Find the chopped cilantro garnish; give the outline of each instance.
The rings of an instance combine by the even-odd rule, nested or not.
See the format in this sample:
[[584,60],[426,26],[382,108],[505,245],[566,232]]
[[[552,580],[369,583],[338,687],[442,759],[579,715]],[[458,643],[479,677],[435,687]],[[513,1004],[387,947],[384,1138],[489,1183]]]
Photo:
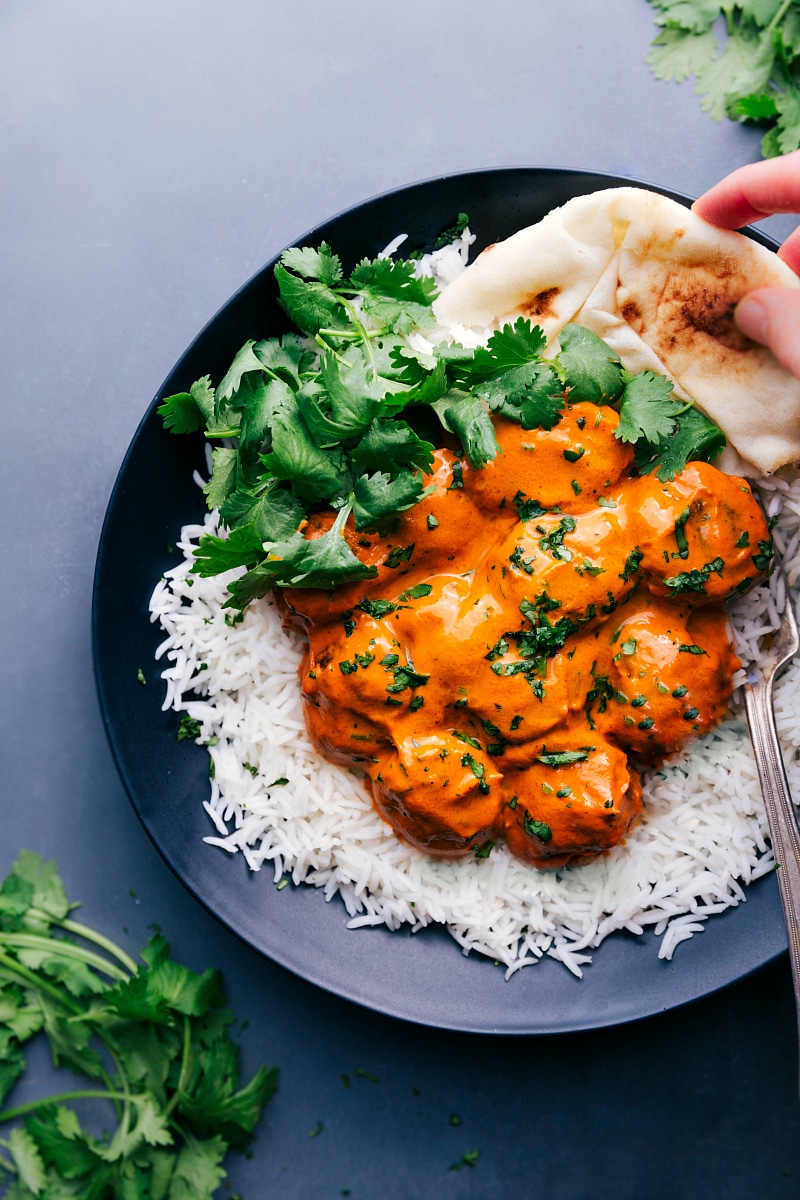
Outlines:
[[692,654],[696,656],[704,655],[708,652],[695,644],[682,644],[678,646],[678,651]]
[[436,239],[434,243],[434,249],[437,250],[446,246],[459,239],[469,224],[469,215],[463,212],[458,214],[457,218],[453,225],[444,230]]
[[521,491],[517,491],[513,499],[513,503],[520,521],[527,522],[546,514],[547,510],[544,508],[535,500],[525,498],[525,494]]
[[748,531],[743,531],[738,539],[735,544],[736,548],[745,548],[749,546],[749,535]]
[[397,606],[390,602],[380,599],[371,599],[365,596],[355,607],[364,612],[374,619],[379,619],[395,611]]
[[523,826],[524,830],[529,836],[534,837],[541,842],[545,844],[549,843],[552,839],[552,830],[548,824],[540,820],[532,818],[527,809],[524,809]]
[[673,556],[685,559],[689,557],[689,550],[685,532],[685,526],[690,516],[690,509],[688,505],[675,521],[674,531],[678,550]]
[[431,585],[426,583],[420,583],[401,593],[400,599],[404,601],[411,599],[417,599],[425,597],[431,594],[433,589]]
[[392,668],[395,683],[387,686],[386,690],[391,693],[399,693],[408,689],[426,685],[430,677],[428,674],[422,674],[415,671],[409,666],[396,666]]
[[508,641],[504,637],[499,639],[495,646],[483,657],[489,661],[494,661],[498,658],[503,656],[508,653],[509,647]]
[[401,563],[409,560],[415,548],[413,543],[402,547],[394,547],[387,556],[383,565],[393,569],[399,567]]
[[771,538],[763,541],[759,541],[758,545],[759,553],[755,555],[751,555],[751,559],[759,572],[766,572],[770,570],[773,552],[772,542]]
[[623,570],[619,577],[627,583],[630,576],[637,573],[639,569],[644,556],[642,551],[637,547],[627,556]]
[[595,750],[595,747],[587,746],[575,751],[545,752],[535,758],[535,761],[549,767],[557,767],[570,765],[587,761],[589,754]]
[[705,564],[700,570],[696,569],[673,576],[664,578],[663,584],[670,589],[670,594],[695,593],[706,594],[706,585],[712,571],[722,576],[724,568],[724,560],[719,557]]
[[479,741],[473,737],[461,731],[455,730],[453,736],[458,740],[476,749],[481,749],[481,745]]
[[178,741],[189,739],[195,739],[200,736],[201,730],[201,722],[187,715],[181,718],[177,736]]
[[549,551],[554,558],[569,562],[572,558],[572,552],[562,545],[566,534],[574,532],[577,526],[575,518],[568,516],[563,516],[557,526],[548,533],[543,527],[539,527],[544,535],[539,540],[539,546],[544,551]]
[[426,519],[427,529],[432,530],[438,527],[440,523],[438,519],[432,514],[429,514]]

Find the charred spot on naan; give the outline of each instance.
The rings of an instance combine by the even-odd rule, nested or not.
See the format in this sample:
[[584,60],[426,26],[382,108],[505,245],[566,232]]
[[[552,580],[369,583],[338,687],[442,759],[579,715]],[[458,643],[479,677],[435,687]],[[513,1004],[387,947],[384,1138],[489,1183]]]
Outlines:
[[559,314],[552,305],[561,290],[557,285],[543,290],[532,296],[522,305],[522,312],[529,317],[548,317],[557,318]]
[[[763,352],[763,348],[744,335],[735,323],[734,314],[737,303],[751,288],[740,272],[724,261],[713,265],[697,264],[666,275],[659,295],[653,298],[648,317],[643,313],[641,305],[630,299],[622,304],[621,311],[626,322],[663,357],[678,349],[687,350],[702,343],[705,355],[710,351],[709,340],[719,347],[736,355],[755,351]],[[725,361],[730,361],[730,355],[724,354]]]

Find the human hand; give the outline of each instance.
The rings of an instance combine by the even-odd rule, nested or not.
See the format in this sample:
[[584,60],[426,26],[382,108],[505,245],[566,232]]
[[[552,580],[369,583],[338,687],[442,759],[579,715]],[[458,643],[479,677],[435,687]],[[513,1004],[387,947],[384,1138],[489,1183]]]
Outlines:
[[[726,228],[737,229],[746,224],[779,213],[800,213],[800,149],[785,156],[748,165],[734,171],[700,197],[692,207],[695,212],[710,223]],[[769,347],[781,363],[800,378],[800,289],[765,288],[753,291],[740,301],[733,316],[745,336]],[[800,276],[800,228],[784,242],[777,254]]]

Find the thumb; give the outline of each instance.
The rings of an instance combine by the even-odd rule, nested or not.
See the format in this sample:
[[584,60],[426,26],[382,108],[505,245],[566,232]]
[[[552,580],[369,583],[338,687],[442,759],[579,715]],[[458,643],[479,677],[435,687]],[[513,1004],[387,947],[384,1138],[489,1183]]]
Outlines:
[[750,293],[741,300],[735,311],[735,319],[738,326],[745,335],[753,340],[769,347],[781,364],[800,379],[800,290],[777,288],[763,288]]

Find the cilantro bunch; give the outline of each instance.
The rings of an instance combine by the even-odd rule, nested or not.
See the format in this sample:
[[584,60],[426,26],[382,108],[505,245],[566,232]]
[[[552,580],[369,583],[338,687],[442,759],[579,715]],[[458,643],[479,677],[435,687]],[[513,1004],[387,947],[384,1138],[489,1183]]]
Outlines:
[[[69,917],[71,908],[54,864],[23,850],[0,887],[0,1105],[25,1069],[23,1045],[39,1031],[45,1031],[55,1065],[89,1077],[95,1085],[0,1111],[0,1125],[19,1117],[26,1119],[0,1135],[0,1184],[8,1182],[8,1200],[117,1200],[210,1200],[226,1174],[220,1165],[229,1148],[245,1149],[261,1113],[277,1087],[277,1070],[261,1068],[244,1088],[239,1089],[239,1053],[228,1031],[235,1018],[225,1007],[218,971],[209,969],[198,975],[170,960],[168,944],[160,934],[151,938],[141,955],[144,965],[137,966],[115,943]],[[117,1124],[113,1135],[96,1138],[82,1129],[76,1113],[65,1102],[80,1099],[102,1099],[115,1107]]]
[[[696,92],[702,97],[702,107],[718,121],[725,117],[766,127],[761,149],[765,158],[784,154],[800,147],[800,2],[793,0],[649,0],[657,10],[656,22],[662,29],[653,42],[648,61],[657,79],[681,81],[696,76]],[[721,54],[715,28],[720,18],[724,19],[726,37]]]
[[[246,573],[231,583],[228,605],[239,609],[276,587],[330,588],[378,576],[377,568],[360,561],[343,534],[351,513],[356,531],[384,531],[429,493],[422,474],[432,469],[434,445],[453,444],[473,469],[481,469],[499,453],[492,414],[515,421],[526,429],[555,427],[568,400],[617,405],[622,416],[617,436],[636,444],[638,468],[669,479],[692,457],[713,457],[724,445],[724,435],[700,414],[670,397],[671,382],[647,372],[631,377],[601,338],[574,324],[561,331],[559,354],[548,360],[543,330],[522,317],[492,334],[486,345],[471,350],[457,344],[438,345],[431,354],[420,351],[408,335],[436,324],[431,308],[436,292],[433,279],[418,276],[413,260],[364,259],[346,279],[339,259],[324,242],[319,248],[291,248],[274,268],[281,305],[302,333],[244,344],[216,390],[205,376],[186,392],[167,397],[158,409],[166,428],[177,434],[203,429],[215,442],[212,477],[205,489],[209,507],[218,509],[229,536],[201,538],[193,571],[205,577],[245,566]],[[316,538],[307,538],[302,531],[310,516],[320,509],[336,512],[331,526]],[[456,462],[453,487],[461,486],[462,466]]]

